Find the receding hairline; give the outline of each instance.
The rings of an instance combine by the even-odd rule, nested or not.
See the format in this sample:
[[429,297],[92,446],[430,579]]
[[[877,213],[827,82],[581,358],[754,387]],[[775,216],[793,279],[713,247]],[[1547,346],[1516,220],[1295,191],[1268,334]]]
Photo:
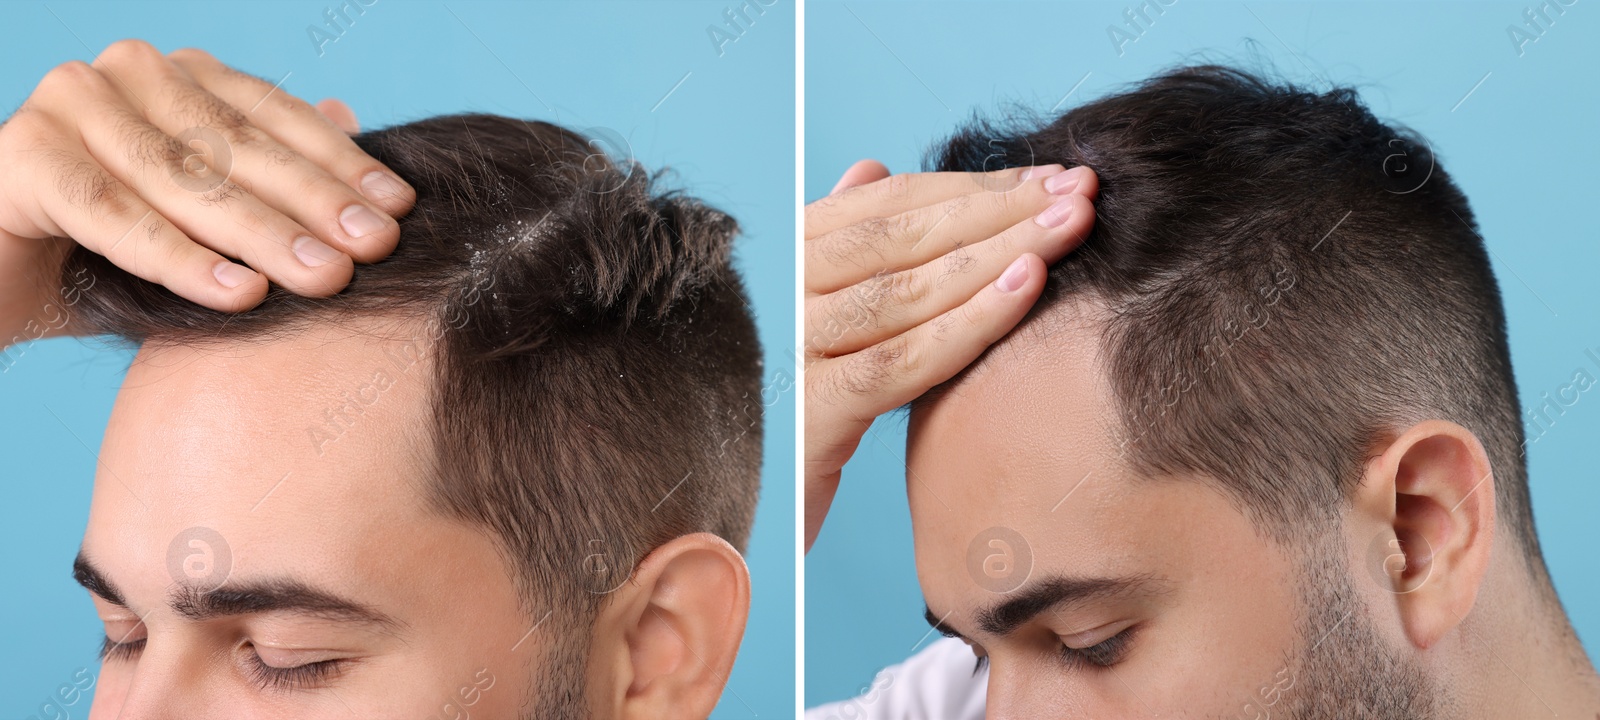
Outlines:
[[1060,346],[1051,341],[1061,333],[1079,333],[1095,342],[1100,367],[1105,368],[1108,334],[1114,316],[1111,303],[1102,295],[1091,291],[1069,295],[1054,303],[1046,303],[1042,297],[1020,322],[953,377],[935,386],[899,409],[913,413],[948,394],[959,392],[961,385],[995,371],[1008,360],[1027,362],[1052,353]]

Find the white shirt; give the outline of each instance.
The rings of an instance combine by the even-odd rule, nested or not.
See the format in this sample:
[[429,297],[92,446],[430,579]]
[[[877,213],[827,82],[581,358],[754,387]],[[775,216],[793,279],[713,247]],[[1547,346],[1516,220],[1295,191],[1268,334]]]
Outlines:
[[808,709],[804,720],[984,720],[987,671],[974,674],[975,656],[965,642],[952,638],[941,638],[904,662],[880,671],[863,695],[849,700]]

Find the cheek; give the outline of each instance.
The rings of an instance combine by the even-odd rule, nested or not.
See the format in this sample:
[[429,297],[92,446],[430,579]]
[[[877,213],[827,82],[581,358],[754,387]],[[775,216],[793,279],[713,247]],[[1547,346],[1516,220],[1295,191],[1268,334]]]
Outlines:
[[1152,667],[1146,677],[1171,679],[1152,685],[1159,688],[1163,714],[1180,710],[1204,717],[1261,719],[1292,689],[1300,630],[1296,576],[1279,558],[1263,556],[1204,568],[1185,592],[1187,601],[1163,619],[1163,627],[1152,627],[1147,651],[1155,651],[1154,641],[1161,636],[1160,667]]
[[399,692],[408,687],[428,688],[428,694],[396,716],[427,718],[433,720],[516,717],[531,680],[540,669],[529,665],[546,652],[552,623],[537,624],[539,619],[527,620],[516,604],[516,597],[508,591],[503,594],[484,592],[452,596],[453,612],[444,609],[446,621],[430,629],[427,640],[418,639],[407,653],[426,666],[414,669],[408,682],[385,676],[381,681]]
[[434,720],[466,720],[473,717],[492,718],[514,716],[520,700],[520,688],[516,687],[508,673],[498,673],[486,666],[462,675],[460,681],[446,693],[437,697],[411,714]]

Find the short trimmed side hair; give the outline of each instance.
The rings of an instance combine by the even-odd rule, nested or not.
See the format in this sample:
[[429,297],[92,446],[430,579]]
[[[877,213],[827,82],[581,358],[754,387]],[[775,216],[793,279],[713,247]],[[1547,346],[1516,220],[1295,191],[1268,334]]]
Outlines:
[[83,330],[138,341],[189,344],[262,338],[310,323],[366,316],[411,318],[431,330],[434,352],[431,504],[442,513],[486,527],[501,541],[531,616],[554,612],[548,626],[559,636],[586,629],[609,591],[622,584],[647,552],[675,537],[706,530],[743,549],[753,523],[761,462],[761,348],[741,280],[731,265],[731,244],[739,229],[730,216],[682,194],[657,192],[657,181],[632,162],[610,160],[584,135],[550,124],[480,114],[433,118],[357,136],[356,144],[415,186],[418,202],[400,222],[400,241],[392,256],[372,265],[357,265],[350,286],[332,298],[304,298],[275,287],[258,307],[238,315],[211,311],[124,272],[81,246],[67,259],[63,276],[91,286],[73,309]]
[[1103,334],[1112,386],[1120,406],[1125,458],[1149,475],[1193,473],[1214,478],[1275,538],[1292,539],[1312,520],[1332,520],[1383,434],[1428,418],[1446,419],[1472,430],[1484,445],[1493,468],[1499,514],[1523,550],[1535,575],[1547,581],[1529,500],[1523,433],[1501,299],[1485,247],[1466,199],[1419,135],[1381,123],[1348,87],[1316,92],[1218,65],[1176,68],[1129,89],[1036,123],[975,121],[934,149],[927,164],[937,171],[979,171],[1048,163],[1090,167],[1100,178],[1095,225],[1085,243],[1051,268],[1043,297],[1022,326],[1037,325],[1057,305],[1090,296],[1111,310]]

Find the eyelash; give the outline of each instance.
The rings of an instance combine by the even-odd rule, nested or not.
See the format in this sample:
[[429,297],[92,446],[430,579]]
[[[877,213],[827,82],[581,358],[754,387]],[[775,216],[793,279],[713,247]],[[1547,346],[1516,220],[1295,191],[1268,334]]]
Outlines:
[[[1128,650],[1128,644],[1131,639],[1133,627],[1131,626],[1093,646],[1086,648],[1072,648],[1065,645],[1060,646],[1060,655],[1069,668],[1080,669],[1087,667],[1105,668],[1120,662]],[[974,677],[989,666],[988,655],[977,657],[973,672]]]
[[[262,661],[259,654],[252,652],[247,667],[253,681],[263,689],[281,690],[285,691],[308,688],[333,677],[344,668],[345,659],[338,659],[318,662],[287,668],[271,667]],[[105,637],[99,654],[102,661],[121,661],[134,659],[144,649],[147,639],[123,643]]]
[[1062,644],[1060,650],[1061,656],[1068,666],[1075,669],[1092,668],[1107,668],[1120,662],[1126,654],[1132,635],[1133,625],[1097,644],[1086,648],[1072,648]]
[[323,661],[287,668],[278,668],[265,664],[258,654],[253,653],[248,663],[249,671],[258,685],[264,689],[282,690],[286,691],[311,688],[336,675],[343,667],[345,661],[340,659]]
[[113,641],[107,636],[103,641],[99,656],[102,661],[112,660],[117,661],[132,659],[145,647],[146,639],[142,639],[130,642],[121,642]]

